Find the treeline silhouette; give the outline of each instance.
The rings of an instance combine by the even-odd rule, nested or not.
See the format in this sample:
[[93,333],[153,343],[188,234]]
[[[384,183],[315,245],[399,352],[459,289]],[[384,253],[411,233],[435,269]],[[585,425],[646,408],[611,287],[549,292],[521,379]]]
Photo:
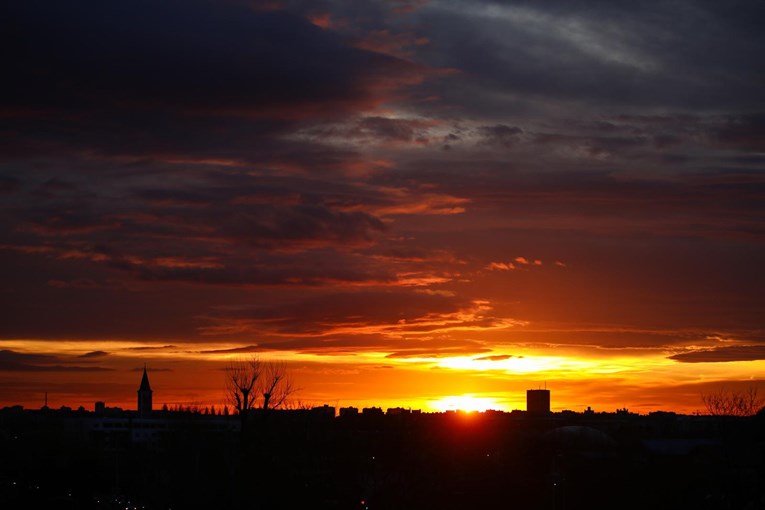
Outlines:
[[734,418],[653,413],[644,417],[623,410],[616,413],[553,413],[535,417],[522,412],[450,413],[360,413],[334,417],[334,409],[252,412],[242,428],[238,417],[166,410],[144,420],[129,412],[98,414],[85,411],[32,411],[8,407],[0,412],[0,508],[126,508],[167,509],[228,508],[237,509],[430,509],[509,508],[536,509],[636,509],[640,508],[749,509],[765,508],[765,415]]

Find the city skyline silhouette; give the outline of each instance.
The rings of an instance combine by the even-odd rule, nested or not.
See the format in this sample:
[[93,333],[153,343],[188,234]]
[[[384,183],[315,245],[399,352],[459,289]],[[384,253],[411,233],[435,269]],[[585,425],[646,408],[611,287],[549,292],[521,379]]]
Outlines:
[[135,409],[120,409],[97,402],[94,410],[63,408],[24,409],[19,406],[0,408],[0,447],[6,461],[0,469],[0,504],[9,509],[55,505],[67,508],[140,508],[147,510],[170,508],[282,508],[359,509],[458,508],[515,504],[531,509],[617,508],[756,508],[765,501],[765,492],[762,488],[765,406],[754,416],[685,415],[656,411],[643,416],[622,408],[612,412],[550,412],[550,389],[527,389],[527,410],[423,413],[418,410],[320,406],[285,409],[254,406],[246,412],[195,407],[153,408],[154,392],[145,369],[137,385]]

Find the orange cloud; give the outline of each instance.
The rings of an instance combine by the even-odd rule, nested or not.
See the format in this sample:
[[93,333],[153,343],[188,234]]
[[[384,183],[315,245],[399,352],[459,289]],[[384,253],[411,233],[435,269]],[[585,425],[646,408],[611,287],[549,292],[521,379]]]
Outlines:
[[511,262],[492,262],[484,268],[488,270],[493,270],[508,271],[516,269],[516,266]]
[[323,29],[327,29],[333,26],[332,18],[332,14],[328,12],[320,13],[313,14],[308,16],[308,20],[313,24]]
[[363,39],[356,42],[355,46],[361,49],[387,54],[402,58],[411,58],[413,48],[429,44],[429,39],[411,32],[394,33],[387,29],[374,30],[369,33],[364,35]]
[[394,205],[387,206],[376,209],[377,213],[383,216],[423,214],[434,215],[444,215],[461,214],[466,211],[465,205],[469,203],[469,199],[447,195],[431,194],[407,194],[400,199],[401,203]]

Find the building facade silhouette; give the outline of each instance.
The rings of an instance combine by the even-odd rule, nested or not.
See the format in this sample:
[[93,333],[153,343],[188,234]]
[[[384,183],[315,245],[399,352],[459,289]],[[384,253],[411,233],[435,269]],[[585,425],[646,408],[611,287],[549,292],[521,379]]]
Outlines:
[[539,389],[535,390],[527,390],[527,412],[530,414],[541,415],[550,413],[550,390],[544,389]]

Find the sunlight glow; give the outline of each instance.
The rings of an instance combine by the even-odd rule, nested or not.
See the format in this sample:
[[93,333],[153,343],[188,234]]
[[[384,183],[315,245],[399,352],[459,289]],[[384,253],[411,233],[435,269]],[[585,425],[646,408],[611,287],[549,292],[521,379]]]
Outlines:
[[[58,405],[78,406],[101,400],[130,410],[134,404],[136,373],[147,364],[156,388],[158,402],[222,405],[222,368],[227,362],[257,356],[262,360],[275,359],[289,363],[298,384],[305,388],[298,399],[304,403],[364,407],[408,407],[433,412],[452,410],[476,412],[492,409],[508,411],[525,408],[525,390],[545,385],[552,390],[552,408],[582,410],[588,407],[610,410],[625,407],[643,412],[673,408],[680,412],[696,412],[701,404],[700,395],[709,388],[737,382],[757,381],[765,369],[765,360],[735,361],[724,363],[684,363],[668,358],[669,352],[660,349],[635,351],[628,349],[579,354],[572,349],[559,348],[554,356],[519,347],[509,356],[501,348],[480,354],[447,356],[442,353],[392,356],[390,350],[354,351],[343,349],[304,351],[280,350],[243,352],[241,344],[205,342],[56,340],[17,339],[0,341],[0,351],[18,353],[20,367],[25,368],[38,384],[47,388],[60,383],[65,365],[71,386],[50,394],[51,401]],[[16,396],[9,403],[38,407],[42,393],[30,390],[23,399]],[[20,372],[0,371],[0,386],[9,384]],[[111,385],[103,384],[107,376]]]
[[428,406],[433,409],[441,412],[448,411],[483,412],[489,410],[504,410],[503,406],[498,403],[494,398],[486,397],[475,397],[471,395],[462,395],[460,396],[447,396],[440,399],[428,402]]
[[543,356],[515,356],[500,360],[478,359],[472,357],[462,356],[439,359],[438,365],[444,368],[483,371],[489,370],[498,371],[504,371],[510,373],[531,373],[554,370],[558,371],[592,369],[594,364],[587,361],[561,357]]

